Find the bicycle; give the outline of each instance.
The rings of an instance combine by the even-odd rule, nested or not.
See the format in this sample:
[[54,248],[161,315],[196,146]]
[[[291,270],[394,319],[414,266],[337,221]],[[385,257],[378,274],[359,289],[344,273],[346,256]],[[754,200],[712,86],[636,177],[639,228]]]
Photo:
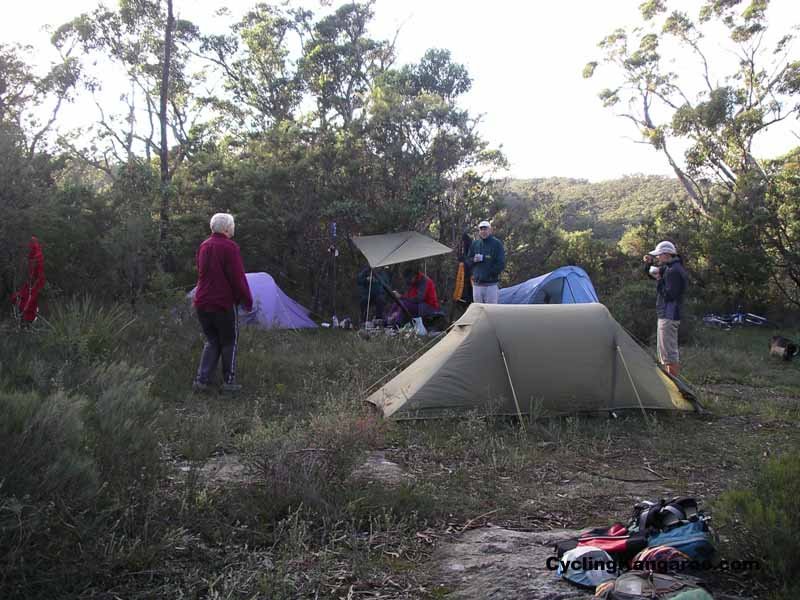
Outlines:
[[752,313],[743,311],[740,305],[735,313],[721,315],[713,313],[709,313],[703,316],[703,323],[707,325],[714,326],[724,330],[730,330],[737,326],[752,326],[763,327],[772,326],[772,323],[765,317]]

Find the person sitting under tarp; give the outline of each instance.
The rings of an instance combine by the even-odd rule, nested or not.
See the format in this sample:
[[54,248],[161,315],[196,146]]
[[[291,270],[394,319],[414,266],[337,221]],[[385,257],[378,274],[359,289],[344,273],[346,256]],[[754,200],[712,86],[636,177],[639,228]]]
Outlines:
[[406,292],[401,296],[397,291],[393,291],[396,301],[388,319],[388,324],[400,327],[406,324],[414,317],[420,317],[424,318],[440,314],[440,306],[437,296],[434,281],[417,269],[408,266],[403,272],[403,278],[406,284]]
[[368,307],[374,307],[376,319],[383,319],[387,296],[387,290],[391,290],[391,280],[388,268],[373,270],[369,267],[366,267],[359,272],[357,279],[357,283],[359,291],[359,298],[361,313],[365,321],[369,321],[369,316],[367,312]]

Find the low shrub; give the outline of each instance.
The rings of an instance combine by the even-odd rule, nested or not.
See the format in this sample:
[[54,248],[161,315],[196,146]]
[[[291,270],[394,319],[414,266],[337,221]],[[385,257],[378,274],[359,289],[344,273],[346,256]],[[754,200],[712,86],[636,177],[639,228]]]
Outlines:
[[31,501],[48,500],[56,497],[65,502],[71,502],[91,496],[96,487],[96,475],[93,462],[84,449],[85,429],[81,414],[85,401],[67,396],[61,392],[46,396],[31,393],[0,393],[0,438],[5,446],[0,461],[0,494],[7,497],[26,498]]
[[86,412],[88,440],[101,477],[114,496],[125,502],[129,501],[131,496],[147,492],[155,485],[161,473],[160,451],[158,430],[159,402],[148,393],[150,381],[144,369],[119,362],[96,367],[88,387],[88,398]]
[[87,296],[73,298],[63,303],[56,304],[48,322],[49,330],[46,339],[49,346],[67,359],[80,358],[86,360],[97,359],[112,351],[120,340],[122,333],[134,323],[135,319],[123,305],[103,306]]
[[345,482],[365,450],[376,446],[381,437],[377,420],[356,412],[326,412],[315,415],[308,423],[271,422],[258,424],[240,440],[244,463],[256,475],[266,497],[263,505],[268,513],[267,518],[278,519],[302,505],[320,514],[328,513],[341,497]]
[[716,504],[714,515],[719,524],[719,531],[729,537],[731,554],[738,559],[755,559],[761,563],[760,574],[769,580],[775,592],[773,598],[783,600],[800,598],[800,583],[796,576],[800,569],[800,555],[797,537],[800,527],[800,454],[795,453],[770,460],[760,468],[752,487],[730,491],[722,495]]

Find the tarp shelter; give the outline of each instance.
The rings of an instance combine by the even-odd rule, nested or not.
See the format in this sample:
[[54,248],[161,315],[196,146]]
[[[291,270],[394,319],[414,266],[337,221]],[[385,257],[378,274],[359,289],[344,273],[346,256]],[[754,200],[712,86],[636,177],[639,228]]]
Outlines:
[[[309,311],[284,293],[269,274],[262,272],[255,273],[245,273],[253,300],[253,313],[246,313],[240,308],[240,323],[267,329],[287,329],[316,328],[317,324],[309,317]],[[189,297],[193,299],[196,287],[189,292]]]
[[566,304],[599,302],[597,294],[587,273],[579,267],[573,266],[565,266],[551,272],[499,291],[499,304]]
[[614,319],[604,305],[597,303],[579,304],[532,305],[472,304],[447,335],[432,348],[367,399],[388,417],[403,419],[439,417],[453,411],[476,410],[491,414],[547,416],[632,409],[695,410],[691,389],[664,373],[649,354],[638,345]]
[[418,232],[408,231],[405,232],[353,237],[352,240],[356,247],[362,252],[373,269],[384,266],[421,259],[452,252],[452,249]]
[[[452,249],[422,234],[412,231],[366,236],[357,236],[352,238],[352,242],[364,255],[372,269],[410,261],[418,260],[451,252]],[[367,297],[371,297],[372,279]],[[369,316],[369,302],[366,316]]]

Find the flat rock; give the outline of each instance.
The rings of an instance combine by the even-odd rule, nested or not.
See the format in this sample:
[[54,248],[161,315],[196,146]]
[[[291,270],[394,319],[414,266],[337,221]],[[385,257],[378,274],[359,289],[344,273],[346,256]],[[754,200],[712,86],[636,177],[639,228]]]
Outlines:
[[558,578],[554,570],[548,569],[547,559],[555,556],[553,546],[556,542],[580,535],[578,530],[555,530],[540,532],[524,532],[489,526],[468,531],[459,535],[449,542],[442,542],[434,558],[438,582],[442,583],[452,593],[447,597],[465,600],[494,599],[554,600],[567,600],[591,598],[593,593],[576,587]]
[[405,472],[401,466],[387,459],[384,451],[373,451],[368,453],[364,462],[353,470],[352,477],[355,479],[378,482],[387,486],[397,486],[413,480],[413,476]]
[[228,483],[244,483],[248,481],[245,465],[241,461],[238,455],[234,454],[226,454],[210,458],[200,470],[205,480],[211,483],[223,484]]

